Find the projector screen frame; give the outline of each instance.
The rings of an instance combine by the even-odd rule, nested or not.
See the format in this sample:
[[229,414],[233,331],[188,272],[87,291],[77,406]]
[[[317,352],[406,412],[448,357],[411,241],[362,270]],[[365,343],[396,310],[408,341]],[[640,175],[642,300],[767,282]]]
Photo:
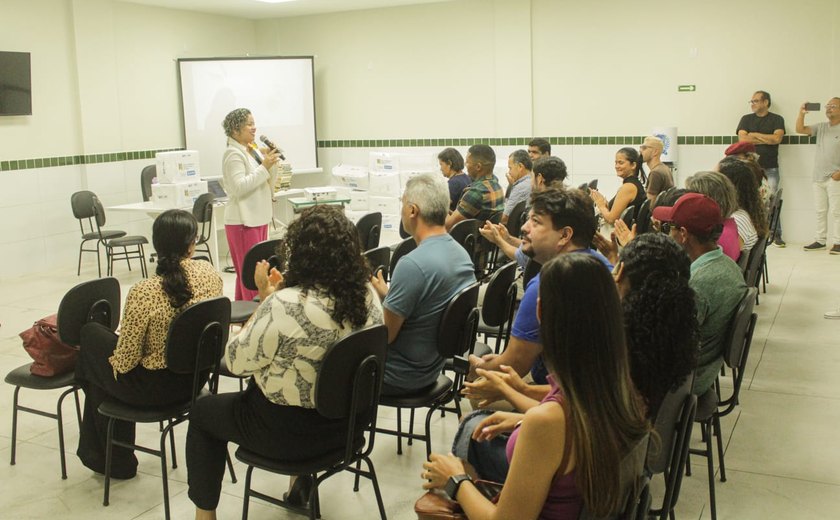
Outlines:
[[[287,158],[293,167],[293,173],[304,173],[321,171],[318,153],[317,128],[317,109],[315,83],[315,70],[314,55],[301,55],[299,56],[251,56],[180,58],[176,60],[177,75],[183,139],[184,146],[188,149],[187,140],[187,126],[184,96],[184,89],[182,73],[182,62],[226,62],[249,61],[284,60],[301,60],[309,62],[312,106],[312,148],[314,152],[314,166],[302,164],[295,168],[295,158],[287,153],[290,151],[286,148]],[[274,140],[283,149],[282,139],[268,134],[269,139]],[[258,129],[258,134],[263,133],[260,129],[260,113],[255,113]],[[211,173],[202,171],[202,177],[212,178],[218,176]],[[218,122],[220,134],[221,132],[221,118]]]

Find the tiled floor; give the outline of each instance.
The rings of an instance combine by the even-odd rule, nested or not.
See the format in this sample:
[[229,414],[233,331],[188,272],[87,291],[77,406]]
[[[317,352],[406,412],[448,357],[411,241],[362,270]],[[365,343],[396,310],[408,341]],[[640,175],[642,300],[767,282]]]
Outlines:
[[[719,519],[840,519],[840,451],[837,432],[840,422],[840,321],[823,320],[822,313],[840,304],[840,257],[821,253],[806,253],[792,243],[787,249],[770,248],[771,283],[758,308],[759,318],[739,409],[723,421],[728,481],[716,483]],[[55,421],[26,414],[20,416],[17,465],[0,464],[0,519],[46,518],[91,519],[99,518],[146,519],[163,518],[158,459],[141,454],[138,478],[113,484],[110,507],[102,507],[102,479],[81,466],[74,454],[78,431],[70,402],[65,403],[68,480],[60,480]],[[78,279],[70,268],[58,270],[0,283],[0,372],[5,373],[29,360],[16,334],[37,319],[55,311],[62,294],[73,285],[96,274],[90,267]],[[421,492],[419,474],[425,450],[421,444],[406,448],[403,456],[397,456],[393,437],[378,437],[373,457],[379,476],[389,519],[415,519],[412,506]],[[359,493],[353,493],[350,474],[330,478],[322,488],[322,517],[334,519],[365,519],[378,517],[371,485],[363,482]],[[676,515],[680,518],[709,518],[705,461],[694,458],[694,476],[685,479]],[[193,509],[187,497],[183,448],[186,426],[176,428],[180,466],[169,474],[173,518],[191,518]],[[12,387],[0,386],[0,462],[9,460]],[[219,518],[238,518],[241,514],[243,485],[224,481]],[[447,450],[456,429],[455,417],[433,418],[433,446],[436,451]],[[297,517],[272,506],[252,501],[250,518],[255,520]],[[21,402],[52,409],[57,393],[23,391]],[[279,493],[287,486],[284,477],[254,473],[256,487]],[[156,427],[139,426],[137,438],[154,444],[157,437]],[[125,291],[139,276],[122,267],[117,270]],[[393,411],[381,409],[381,422],[394,424]],[[232,275],[225,275],[226,292],[232,293]],[[244,466],[236,464],[238,475],[244,480]],[[234,381],[226,381],[226,389],[234,390]]]

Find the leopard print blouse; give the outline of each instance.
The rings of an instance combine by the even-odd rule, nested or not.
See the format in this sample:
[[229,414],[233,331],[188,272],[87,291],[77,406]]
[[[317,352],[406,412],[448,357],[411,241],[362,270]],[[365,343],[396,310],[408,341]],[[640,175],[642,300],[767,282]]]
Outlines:
[[[131,288],[126,298],[119,339],[113,354],[109,359],[115,374],[126,373],[140,365],[149,370],[166,369],[165,352],[165,342],[171,322],[179,310],[172,307],[162,288],[162,277],[156,276],[139,282]],[[185,270],[188,282],[192,290],[193,296],[187,305],[222,295],[222,279],[212,265],[207,261],[184,259],[181,264]]]

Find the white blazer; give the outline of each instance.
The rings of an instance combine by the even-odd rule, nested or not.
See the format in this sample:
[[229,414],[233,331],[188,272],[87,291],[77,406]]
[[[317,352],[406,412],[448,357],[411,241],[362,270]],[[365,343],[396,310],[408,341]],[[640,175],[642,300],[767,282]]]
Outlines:
[[272,201],[273,187],[277,171],[276,165],[272,167],[270,171],[256,162],[246,148],[232,138],[228,138],[227,147],[223,156],[223,178],[222,185],[229,198],[228,202],[225,208],[225,224],[234,225],[244,225],[250,227],[256,227],[268,224],[272,221]]

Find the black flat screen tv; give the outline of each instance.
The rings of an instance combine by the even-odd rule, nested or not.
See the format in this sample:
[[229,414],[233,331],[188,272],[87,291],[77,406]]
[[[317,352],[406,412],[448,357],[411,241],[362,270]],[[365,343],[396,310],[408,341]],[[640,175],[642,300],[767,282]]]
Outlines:
[[29,52],[14,52],[0,51],[0,116],[32,115],[31,61]]

